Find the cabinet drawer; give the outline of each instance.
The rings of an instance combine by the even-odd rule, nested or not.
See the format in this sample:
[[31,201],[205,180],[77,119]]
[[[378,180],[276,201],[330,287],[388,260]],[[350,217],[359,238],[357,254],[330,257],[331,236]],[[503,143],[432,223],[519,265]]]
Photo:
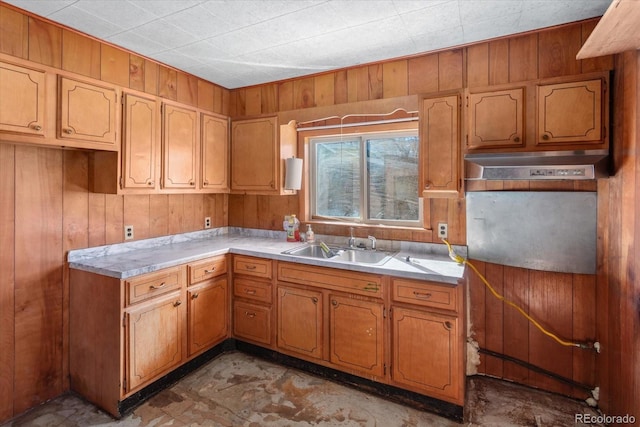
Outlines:
[[246,298],[270,304],[272,303],[272,287],[270,283],[261,282],[240,278],[235,278],[233,285],[233,297]]
[[184,271],[182,267],[175,267],[166,269],[156,272],[134,277],[125,281],[127,299],[126,304],[130,305],[180,288],[184,281]]
[[427,282],[423,282],[399,279],[394,279],[392,287],[392,296],[394,301],[407,303],[455,311],[457,311],[457,288],[444,285],[440,285]]
[[235,255],[233,261],[233,270],[234,274],[241,274],[248,275],[270,279],[272,278],[272,264],[271,260],[251,257],[243,256],[239,256]]
[[188,271],[189,285],[193,284],[218,276],[225,274],[227,271],[227,264],[225,255],[220,257],[215,257],[206,259],[188,264]]
[[271,308],[237,301],[234,303],[233,328],[234,336],[241,339],[245,339],[269,345],[271,344]]
[[338,290],[375,297],[382,298],[383,294],[382,277],[374,275],[354,272],[340,269],[331,268],[315,267],[301,264],[289,263],[278,263],[278,280],[294,283],[316,286],[329,289]]

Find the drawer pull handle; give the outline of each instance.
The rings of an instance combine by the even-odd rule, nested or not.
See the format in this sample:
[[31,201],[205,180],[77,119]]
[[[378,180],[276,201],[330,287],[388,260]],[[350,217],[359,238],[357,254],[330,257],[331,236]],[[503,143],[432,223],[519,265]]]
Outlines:
[[256,316],[255,312],[245,312],[245,316],[250,318],[254,318]]
[[256,268],[256,266],[254,265],[245,265],[245,268],[248,270],[255,270]]
[[175,301],[173,305],[175,307],[177,307],[181,305],[182,303],[182,301],[180,300],[176,301]]
[[363,290],[368,291],[374,291],[374,292],[379,290],[378,285],[375,283],[367,283],[367,284],[363,289]]
[[250,295],[254,295],[256,294],[256,290],[254,289],[246,289],[244,290],[246,294]]
[[199,297],[199,293],[194,293],[191,298],[194,299],[198,298]]
[[152,290],[156,290],[164,288],[166,285],[166,283],[164,282],[160,283],[162,284],[155,286],[157,285],[151,285],[148,287]]
[[214,272],[215,271],[215,267],[210,268],[212,269],[206,269],[204,270],[205,274],[210,274]]
[[432,295],[431,293],[421,293],[423,292],[414,291],[413,293],[416,298],[429,299],[433,296]]

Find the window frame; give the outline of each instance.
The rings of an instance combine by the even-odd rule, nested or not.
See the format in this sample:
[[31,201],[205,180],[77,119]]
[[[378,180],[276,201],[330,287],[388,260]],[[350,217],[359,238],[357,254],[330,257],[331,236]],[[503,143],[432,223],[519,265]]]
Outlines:
[[[326,221],[339,224],[393,227],[399,227],[417,229],[424,229],[423,198],[418,190],[416,194],[418,206],[418,218],[414,220],[397,220],[369,218],[369,191],[370,175],[367,167],[369,159],[366,151],[367,141],[377,137],[411,136],[418,138],[416,182],[419,191],[420,167],[420,136],[417,123],[401,123],[402,126],[358,126],[350,129],[338,128],[320,133],[314,133],[305,137],[308,156],[308,171],[309,177],[308,206],[309,212],[308,216],[311,221]],[[342,139],[351,140],[358,137],[360,150],[359,157],[359,175],[361,182],[361,189],[359,197],[360,213],[360,218],[317,215],[316,196],[317,189],[316,174],[316,144],[323,142],[338,142]]]

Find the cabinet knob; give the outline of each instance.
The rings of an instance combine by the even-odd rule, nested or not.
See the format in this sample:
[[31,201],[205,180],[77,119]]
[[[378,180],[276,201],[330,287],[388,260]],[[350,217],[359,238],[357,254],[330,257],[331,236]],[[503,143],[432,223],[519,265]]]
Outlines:
[[425,184],[425,189],[430,189],[432,185],[430,181],[427,181]]
[[161,289],[165,287],[167,283],[163,282],[161,284],[156,286],[157,285],[150,285],[149,288],[153,290]]
[[62,131],[67,134],[72,134],[73,132],[73,130],[69,128],[67,128]]
[[34,125],[32,125],[31,128],[37,131],[40,131],[42,128],[43,127],[37,124]]
[[318,299],[317,297],[313,297],[312,300],[313,303],[316,304],[318,303]]
[[198,298],[199,294],[200,293],[195,293],[193,294],[192,294],[191,298],[194,299]]
[[545,140],[549,140],[550,138],[550,136],[549,135],[545,133],[545,134],[542,135],[542,139]]
[[175,307],[177,307],[181,305],[182,303],[182,301],[178,300],[179,301],[175,301],[173,305]]
[[452,324],[450,321],[445,321],[444,324],[445,328],[449,330],[451,330],[453,325]]
[[154,185],[154,181],[149,181],[148,184],[149,186],[153,186]]
[[513,138],[514,142],[520,142],[520,138],[521,137],[517,136]]
[[207,180],[206,179],[203,183],[203,186],[208,186],[209,184]]
[[334,298],[331,302],[331,303],[333,306],[337,306],[338,304],[338,303]]
[[192,186],[196,185],[195,184],[195,182],[193,181],[189,181],[189,185]]

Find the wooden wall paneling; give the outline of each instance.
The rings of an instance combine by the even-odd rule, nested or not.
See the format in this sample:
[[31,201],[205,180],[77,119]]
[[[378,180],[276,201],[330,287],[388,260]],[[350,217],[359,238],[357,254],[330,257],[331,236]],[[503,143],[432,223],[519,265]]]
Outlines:
[[347,70],[348,98],[348,103],[369,100],[369,71],[367,67],[361,66],[362,67],[350,68]]
[[368,67],[369,94],[368,99],[372,100],[377,99],[383,99],[383,64],[375,64]]
[[[13,409],[15,359],[14,346],[15,341],[14,330],[15,313],[14,298],[15,274],[14,268],[15,248],[15,150],[14,145],[6,144],[0,144],[0,204],[0,348],[3,348],[0,352],[0,420],[10,419],[14,414]],[[0,7],[0,14],[4,9]]]
[[[255,227],[261,229],[274,229],[273,224],[272,217],[276,215],[276,213],[270,205],[270,202],[273,198],[276,202],[279,197],[272,197],[264,195],[257,195],[256,198],[256,210]],[[287,198],[280,198],[283,199]]]
[[180,232],[189,232],[202,230],[204,226],[204,209],[203,194],[185,194],[183,198],[184,206],[184,229]]
[[485,87],[489,85],[489,43],[479,43],[467,47],[467,87],[471,88],[478,87]]
[[489,43],[489,85],[495,85],[503,84],[509,82],[509,39],[500,39]]
[[[485,293],[485,299],[484,303],[485,307],[485,349],[504,354],[504,316],[505,306],[501,300],[497,300],[490,291]],[[485,278],[499,294],[504,295],[504,266],[491,263],[486,263],[485,270]],[[504,371],[504,363],[502,359],[497,358],[487,355],[485,359],[485,373],[492,376],[503,377]]]
[[[572,340],[572,300],[573,294],[572,275],[567,273],[555,273],[530,270],[529,314],[548,330],[565,340]],[[546,369],[568,378],[572,378],[573,364],[572,348],[563,346],[541,332],[532,324],[529,329],[529,362],[536,366]],[[572,391],[571,387],[536,372],[530,372],[530,384],[545,390],[553,391],[567,395],[571,395]]]
[[93,78],[100,79],[101,67],[100,61],[101,59],[101,43],[92,39],[71,31],[64,29],[62,31],[62,69],[87,76]]
[[261,86],[261,109],[264,114],[272,114],[278,112],[278,88],[277,84],[269,84]]
[[243,219],[243,227],[250,228],[258,228],[258,195],[245,195],[242,213]]
[[129,60],[128,64],[129,72],[129,81],[128,88],[143,92],[145,91],[145,59],[137,55],[133,54],[129,54]]
[[0,52],[28,60],[29,48],[29,20],[27,16],[19,12],[4,6],[0,4]]
[[62,150],[15,146],[15,216],[21,220],[15,222],[15,354],[14,413],[20,413],[62,393],[63,292],[63,201]]
[[253,87],[247,88],[242,91],[241,90],[244,107],[243,112],[244,115],[258,115],[262,114],[262,105],[261,96],[262,94],[261,87],[257,86]]
[[238,116],[242,116],[246,115],[245,108],[245,101],[244,103],[245,93],[246,89],[239,89],[234,91],[232,96],[230,98],[230,109],[232,117]]
[[62,68],[62,55],[61,51],[62,45],[62,32],[61,28],[40,20],[30,17],[29,20],[29,60],[53,67],[58,68]]
[[[635,242],[640,242],[640,215],[638,211],[640,204],[640,160],[640,143],[639,139],[640,133],[640,53],[635,51],[635,65],[633,68],[635,72],[635,77],[633,80],[635,84],[635,118],[632,122],[632,126],[634,130],[635,137],[632,146],[636,149],[632,152],[631,159],[635,168],[636,181],[634,186],[635,190],[634,201],[635,203],[628,206],[631,216],[635,218],[634,228]],[[640,316],[632,317],[630,320],[634,326],[633,336],[636,337],[633,350],[634,358],[633,355],[630,362],[635,369],[630,376],[634,381],[635,388],[632,391],[634,405],[630,408],[629,413],[640,414],[640,341],[637,337],[640,337]],[[630,278],[636,278],[630,282],[633,289],[631,301],[636,301],[636,313],[640,312],[640,280],[636,280],[640,275],[640,244],[635,243],[633,247],[634,252],[630,254],[630,260],[633,260],[628,274]],[[633,52],[625,54],[633,59]]]
[[144,92],[154,95],[158,95],[159,79],[159,65],[156,63],[145,59],[144,70]]
[[[504,326],[504,354],[518,359],[527,362],[529,357],[529,329],[530,325],[527,319],[511,306],[504,305],[504,315],[503,320]],[[526,269],[514,267],[504,266],[504,280],[503,293],[504,297],[521,307],[527,312],[529,303],[529,275]],[[522,366],[512,362],[504,361],[504,378],[523,384],[527,384],[529,377],[529,370]]]
[[149,220],[150,228],[150,237],[161,237],[169,234],[169,199],[168,195],[162,194],[152,194],[149,199],[150,211],[150,216]]
[[[475,340],[479,348],[486,348],[486,341],[485,304],[486,297],[489,292],[484,284],[475,272],[467,268],[466,273],[468,280],[469,306],[469,312],[468,327],[472,339]],[[486,357],[482,352],[479,356],[480,363],[476,368],[478,373],[486,373]],[[472,259],[471,261],[480,274],[484,275],[486,263]]]
[[[609,261],[606,255],[610,244],[609,209],[610,198],[609,185],[613,178],[598,180],[597,215],[597,249],[596,296],[596,310],[595,314],[596,324],[596,337],[603,346],[609,347],[609,335],[611,331],[609,316],[610,297],[609,272]],[[612,352],[604,350],[596,357],[596,376],[601,392],[600,407],[609,414],[610,403],[609,366]]]
[[215,214],[216,221],[222,221],[216,225],[218,226],[229,226],[229,211],[228,206],[229,194],[216,194],[215,197],[216,203],[215,208],[216,216]]
[[129,87],[130,77],[130,68],[129,64],[130,56],[128,52],[105,44],[101,44],[101,57],[100,66],[101,70],[100,79],[120,86],[125,88]]
[[150,212],[149,195],[125,195],[124,198],[123,212],[124,226],[132,225],[134,228],[134,240],[140,240],[145,239],[150,237]]
[[[596,277],[592,275],[573,274],[573,312],[572,316],[573,326],[573,340],[581,342],[592,342],[596,340],[596,302]],[[576,348],[572,348],[573,354],[573,380],[582,384],[589,385],[592,389],[597,385],[596,380],[596,355],[595,351]],[[590,397],[584,390],[576,389],[572,392],[577,396],[584,395]]]
[[[583,73],[585,73],[612,70],[614,66],[614,60],[613,55],[607,55],[591,58],[581,60],[581,69]],[[588,38],[599,21],[597,20],[592,20],[582,23],[581,28],[582,39],[581,40],[581,47],[585,43]]]
[[328,106],[335,104],[335,73],[328,73],[314,77],[314,102],[315,106]]
[[344,69],[336,71],[334,74],[334,103],[339,104],[348,103],[348,80],[347,71]]
[[297,79],[293,81],[293,93],[294,109],[300,109],[307,108],[315,106],[314,95],[314,78],[305,78]]
[[184,220],[184,194],[168,194],[169,210],[169,234],[176,234],[180,233],[183,228]]
[[198,79],[197,84],[197,91],[198,99],[197,106],[198,108],[213,112],[214,110],[214,85],[211,83],[201,79]]
[[[432,198],[428,200],[429,206],[430,223],[428,224],[428,228],[435,230],[437,229],[438,223],[448,222],[449,216],[449,203],[448,199],[440,198]],[[435,233],[434,236],[438,236]]]
[[228,226],[233,227],[244,227],[244,216],[241,214],[245,211],[244,206],[245,196],[238,194],[229,194],[228,199],[228,209],[229,211]]
[[105,244],[109,244],[120,243],[124,241],[124,197],[110,194],[105,194],[105,232],[106,240]]
[[[448,214],[447,218],[448,228],[448,241],[453,244],[466,245],[466,205],[464,199],[446,199],[448,204]],[[441,243],[439,239],[435,238],[435,243]],[[437,237],[437,232],[433,235]]]
[[573,25],[571,26],[564,26],[554,29],[538,33],[539,74],[539,78],[545,78],[569,75],[580,74],[580,61],[575,59],[576,55],[580,48],[582,38],[580,25]]
[[176,85],[177,101],[181,103],[193,106],[198,106],[198,78],[189,74],[181,72],[176,72]]
[[382,64],[383,70],[383,98],[390,98],[408,95],[408,64],[407,60],[398,60],[400,61],[386,62]]
[[177,101],[177,71],[169,68],[165,66],[159,65],[158,68],[158,96],[169,99],[170,100]]
[[279,111],[286,111],[294,109],[294,94],[293,81],[286,81],[278,84],[278,107]]
[[439,63],[438,70],[439,90],[443,91],[463,88],[463,49],[455,49],[453,50],[444,51],[438,54],[438,59]]
[[431,54],[409,59],[407,65],[408,94],[416,94],[437,92],[439,79],[438,78],[438,54]]
[[538,79],[538,33],[509,38],[509,82],[519,82]]
[[104,194],[96,193],[88,193],[88,246],[91,247],[105,245],[106,243],[106,200]]

